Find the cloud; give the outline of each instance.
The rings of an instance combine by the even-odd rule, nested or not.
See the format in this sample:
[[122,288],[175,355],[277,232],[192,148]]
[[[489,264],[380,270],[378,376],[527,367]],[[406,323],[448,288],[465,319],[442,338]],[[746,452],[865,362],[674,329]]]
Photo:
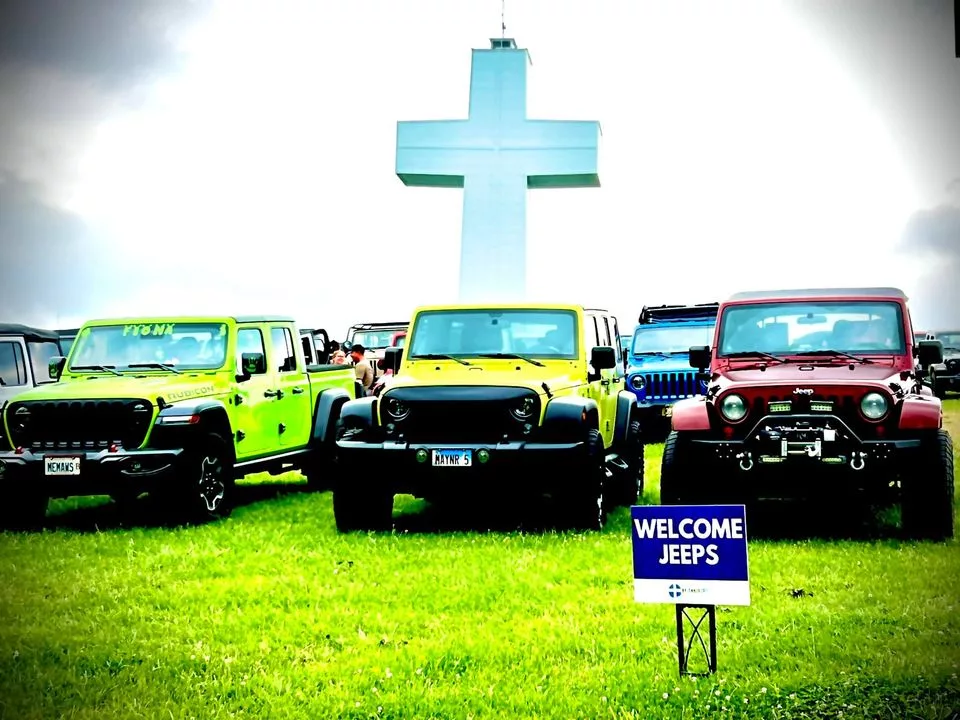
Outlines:
[[924,272],[918,284],[913,303],[915,321],[928,326],[932,329],[960,328],[960,224],[960,204],[943,204],[915,213],[907,223],[899,249],[923,261]]
[[172,69],[179,55],[171,30],[198,19],[211,5],[207,2],[179,0],[87,0],[44,0],[29,2],[0,3],[0,62],[38,67],[63,73],[89,76],[114,88],[129,86],[132,82],[163,69]]
[[2,270],[0,277],[0,321],[21,322],[49,327],[61,321],[72,322],[97,308],[99,297],[98,289],[109,285],[119,298],[130,286],[123,277],[118,277],[102,259],[102,252],[96,236],[80,217],[45,203],[37,187],[18,178],[0,176],[0,263]]

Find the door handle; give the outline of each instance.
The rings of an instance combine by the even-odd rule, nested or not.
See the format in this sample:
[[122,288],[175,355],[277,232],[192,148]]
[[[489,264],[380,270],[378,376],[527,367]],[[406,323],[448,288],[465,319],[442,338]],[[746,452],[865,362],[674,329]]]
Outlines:
[[297,387],[293,388],[292,393],[297,395],[302,394],[303,394],[304,390],[302,387]]
[[610,384],[610,380],[608,379],[603,379],[600,381],[601,385],[606,386]]
[[264,397],[274,397],[279,399],[282,395],[282,391],[276,390],[265,390],[264,393]]

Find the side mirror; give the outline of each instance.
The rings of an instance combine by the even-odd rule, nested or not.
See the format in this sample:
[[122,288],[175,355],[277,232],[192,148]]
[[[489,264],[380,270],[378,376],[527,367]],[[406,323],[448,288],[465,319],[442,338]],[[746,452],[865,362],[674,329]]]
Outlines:
[[711,351],[709,346],[693,346],[689,348],[689,366],[702,372],[710,366],[711,360]]
[[255,352],[251,353],[241,353],[241,366],[238,368],[237,381],[245,381],[250,379],[252,375],[265,373],[266,369],[266,360],[263,353]]
[[403,348],[395,347],[389,347],[384,350],[383,367],[384,370],[390,369],[395,375],[399,372],[402,360],[403,352]]
[[612,369],[617,366],[616,353],[614,347],[604,346],[596,346],[591,349],[590,363],[597,372],[608,369]]
[[925,369],[932,365],[938,364],[943,362],[943,350],[942,343],[937,340],[923,340],[918,343],[917,352],[918,360],[921,368]]
[[62,356],[54,356],[50,358],[48,366],[48,371],[50,379],[55,380],[59,380],[61,376],[67,360],[67,358]]

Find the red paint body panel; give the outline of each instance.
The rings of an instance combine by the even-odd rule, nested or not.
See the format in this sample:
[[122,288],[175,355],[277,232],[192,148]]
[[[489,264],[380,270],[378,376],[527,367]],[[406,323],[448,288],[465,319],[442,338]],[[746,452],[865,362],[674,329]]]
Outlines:
[[937,398],[932,396],[916,397],[906,397],[902,404],[899,426],[900,430],[935,430],[942,427],[943,418],[941,401]]
[[672,429],[679,432],[684,431],[710,431],[710,422],[706,404],[702,397],[683,399],[674,404],[671,425]]

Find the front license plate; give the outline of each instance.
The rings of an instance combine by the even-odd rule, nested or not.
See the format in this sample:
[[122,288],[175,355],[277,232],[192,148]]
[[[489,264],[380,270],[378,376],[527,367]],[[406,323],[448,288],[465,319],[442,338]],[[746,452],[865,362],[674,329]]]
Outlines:
[[673,409],[672,406],[667,406],[662,408],[662,416],[665,417],[672,417],[672,413]]
[[45,473],[46,476],[76,476],[80,475],[80,457],[44,457]]
[[472,450],[445,450],[432,450],[432,465],[439,467],[472,467]]

